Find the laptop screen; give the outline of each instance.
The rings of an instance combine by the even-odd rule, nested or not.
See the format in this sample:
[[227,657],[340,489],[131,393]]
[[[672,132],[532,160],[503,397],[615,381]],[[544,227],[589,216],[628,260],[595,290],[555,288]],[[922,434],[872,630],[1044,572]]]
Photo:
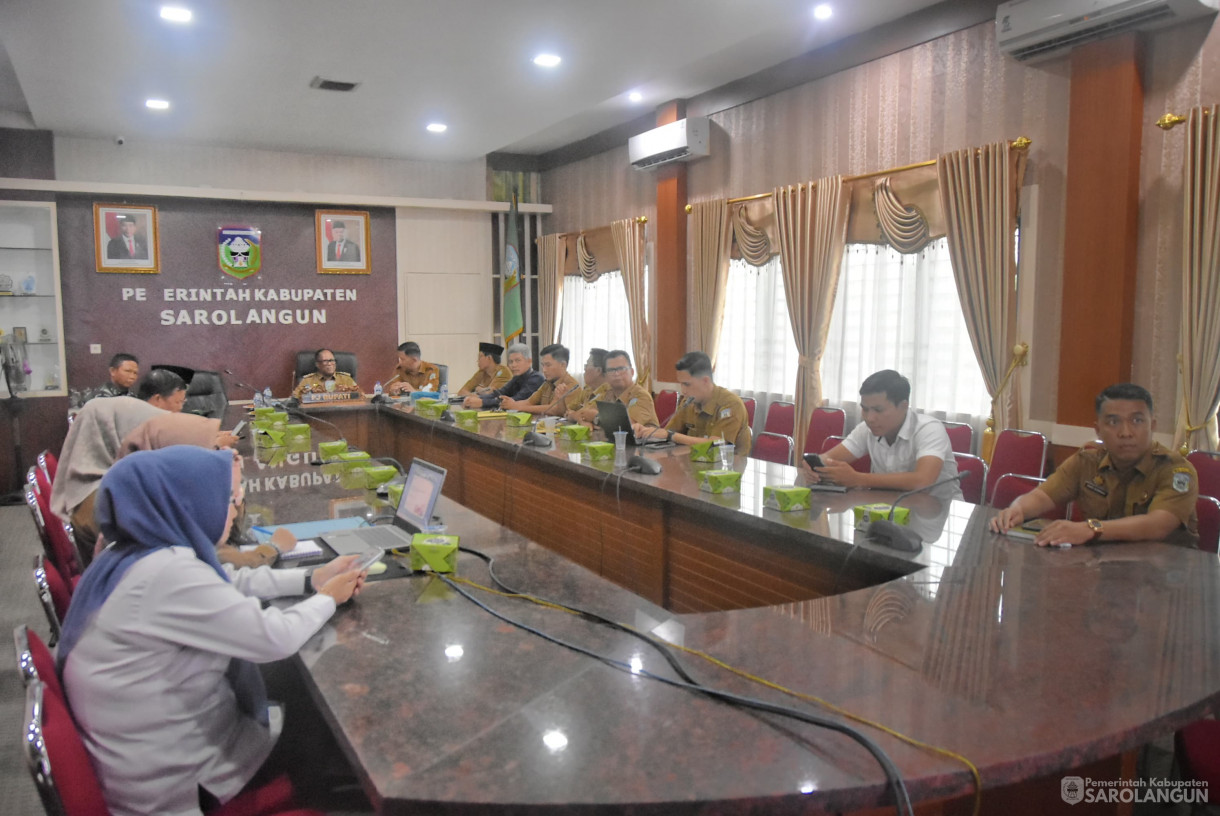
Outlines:
[[412,461],[396,513],[396,523],[416,532],[425,531],[429,526],[436,502],[441,492],[447,471],[443,468],[417,458]]

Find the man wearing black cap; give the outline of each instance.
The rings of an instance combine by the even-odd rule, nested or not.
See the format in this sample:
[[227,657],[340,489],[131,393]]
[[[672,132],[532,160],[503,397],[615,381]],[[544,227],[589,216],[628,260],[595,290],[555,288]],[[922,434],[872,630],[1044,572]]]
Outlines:
[[434,364],[422,361],[420,346],[411,340],[398,345],[397,352],[398,364],[385,389],[388,394],[395,395],[417,391],[438,392],[440,387],[440,369]]
[[457,391],[457,396],[467,396],[473,394],[485,394],[500,388],[512,378],[512,374],[507,367],[500,364],[503,347],[497,344],[488,342],[480,342],[479,347],[476,373]]

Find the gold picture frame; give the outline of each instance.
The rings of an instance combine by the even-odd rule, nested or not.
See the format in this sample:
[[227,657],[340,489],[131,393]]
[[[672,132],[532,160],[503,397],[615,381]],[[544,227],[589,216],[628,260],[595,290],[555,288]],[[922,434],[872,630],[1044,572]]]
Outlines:
[[317,270],[319,274],[370,274],[370,220],[368,211],[334,210],[317,210],[315,216]]
[[100,273],[123,273],[156,274],[160,272],[159,251],[159,232],[156,206],[132,205],[109,203],[93,203],[96,271]]

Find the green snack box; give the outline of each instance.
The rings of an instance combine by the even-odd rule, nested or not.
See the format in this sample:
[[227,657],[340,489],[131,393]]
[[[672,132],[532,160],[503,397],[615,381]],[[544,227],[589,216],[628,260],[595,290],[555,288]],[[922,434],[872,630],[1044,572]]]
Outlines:
[[274,411],[263,418],[271,423],[273,427],[285,425],[289,419],[287,412],[279,411]]
[[615,447],[613,442],[597,441],[599,442],[586,442],[584,447],[589,456],[590,461],[611,460],[614,458]]
[[366,465],[362,467],[365,478],[365,487],[372,489],[391,480],[398,474],[397,468],[391,465]]
[[276,408],[268,406],[262,406],[253,408],[253,414],[256,419],[263,419],[277,412]]
[[574,441],[587,440],[591,434],[591,429],[583,425],[568,425],[560,428],[561,434],[566,438]]
[[371,459],[369,452],[354,450],[348,450],[338,454],[336,458],[340,461],[349,462],[355,462]]
[[286,425],[284,429],[284,436],[285,442],[292,442],[298,440],[310,441],[311,437],[311,429],[308,424],[300,423]]
[[438,401],[434,398],[430,397],[421,397],[417,398],[413,398],[413,404],[418,408],[434,404]]
[[265,419],[257,419],[251,422],[251,427],[258,433],[264,433],[272,427],[272,421]]
[[347,451],[348,447],[346,440],[340,440],[328,442],[318,442],[318,452],[324,462],[338,459],[339,455]]
[[433,419],[439,419],[448,407],[447,403],[440,403],[433,400],[426,401],[421,399],[416,406],[416,414],[422,417]]
[[522,426],[529,425],[533,418],[531,414],[526,412],[509,412],[507,416],[507,424],[511,426]]
[[387,486],[387,501],[392,507],[397,508],[402,496],[404,485],[402,484],[396,484]]
[[338,477],[339,486],[346,490],[363,490],[366,486],[366,477],[363,468],[352,466],[345,463],[340,463],[333,466],[339,468]]
[[785,512],[809,510],[811,491],[808,487],[793,485],[791,486],[763,486],[763,498],[765,507]]
[[427,570],[439,573],[452,573],[456,571],[456,563],[459,540],[459,536],[422,532],[413,536],[409,557],[411,569],[416,571]]
[[279,429],[268,429],[261,431],[264,435],[261,444],[268,447],[279,447],[285,445],[285,432],[282,427]]
[[894,508],[890,503],[873,503],[869,504],[858,505],[853,508],[855,516],[855,522],[858,528],[862,523],[889,519],[891,510],[894,509],[893,522],[902,525],[907,525],[909,518],[909,508],[903,507]]
[[690,460],[697,462],[719,462],[719,455],[715,448],[714,441],[710,440],[690,445]]
[[462,409],[454,412],[455,417],[458,422],[476,422],[477,424],[479,411],[476,409]]
[[707,470],[700,473],[700,487],[702,491],[718,494],[727,494],[739,492],[742,475],[741,472],[729,470]]

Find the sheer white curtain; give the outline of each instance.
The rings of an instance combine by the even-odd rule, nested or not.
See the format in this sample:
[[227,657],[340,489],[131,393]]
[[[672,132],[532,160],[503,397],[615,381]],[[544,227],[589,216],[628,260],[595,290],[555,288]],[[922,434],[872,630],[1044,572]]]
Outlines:
[[770,402],[777,399],[792,401],[797,372],[798,356],[788,315],[779,255],[759,268],[738,259],[730,262],[715,378],[716,383],[757,401],[755,431],[762,428]]
[[569,276],[564,280],[562,321],[558,340],[570,350],[569,372],[578,379],[583,379],[583,367],[591,348],[600,348],[608,350],[621,349],[628,351],[636,362],[631,340],[629,308],[620,271],[605,272],[593,283],[587,283],[577,276]]
[[977,437],[990,410],[990,401],[970,342],[957,293],[946,241],[941,238],[914,255],[904,255],[891,248],[857,244],[847,246],[822,371],[824,393],[832,404],[845,403],[849,409],[856,407],[860,382],[871,373],[883,369],[894,369],[905,375],[912,383],[911,405],[920,411],[975,425]]

